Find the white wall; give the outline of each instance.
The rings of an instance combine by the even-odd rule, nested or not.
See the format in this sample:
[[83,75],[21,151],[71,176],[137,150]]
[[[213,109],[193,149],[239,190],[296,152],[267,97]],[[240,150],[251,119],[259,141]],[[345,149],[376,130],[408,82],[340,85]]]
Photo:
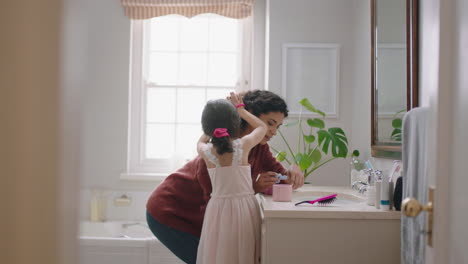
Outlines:
[[[350,141],[350,149],[359,149],[364,156],[368,156],[370,144],[370,4],[363,0],[293,0],[289,1],[275,0],[270,0],[268,14],[270,30],[267,38],[269,63],[268,72],[268,89],[281,95],[282,75],[282,45],[289,42],[294,43],[338,43],[341,47],[340,51],[339,110],[339,119],[327,119],[328,127],[338,126],[344,129]],[[349,168],[347,160],[340,159],[329,163],[312,174],[307,180],[315,185],[347,185],[349,181],[348,172]],[[292,142],[296,142],[296,132],[286,128],[284,130]],[[272,142],[274,146],[282,146],[281,138],[277,137]]]
[[88,38],[84,48],[87,50],[88,58],[86,70],[87,84],[83,88],[83,123],[82,140],[83,144],[82,161],[83,185],[87,187],[112,188],[126,188],[119,179],[119,174],[124,171],[126,167],[128,102],[129,62],[130,34],[130,20],[124,14],[119,1],[108,0],[89,1],[87,10]]
[[57,200],[61,209],[58,218],[61,222],[56,226],[60,229],[59,236],[60,242],[57,249],[60,254],[60,263],[78,263],[78,241],[77,241],[79,213],[78,209],[79,203],[79,189],[75,188],[82,181],[80,172],[82,113],[82,96],[83,88],[87,86],[87,73],[86,69],[88,58],[88,51],[86,47],[88,32],[90,28],[87,22],[87,11],[85,2],[73,0],[64,0],[63,5],[61,27],[62,47],[60,50],[62,66],[60,70],[62,88],[60,92],[61,112],[61,122],[62,131],[61,142],[60,169],[61,177],[59,184],[60,196]]

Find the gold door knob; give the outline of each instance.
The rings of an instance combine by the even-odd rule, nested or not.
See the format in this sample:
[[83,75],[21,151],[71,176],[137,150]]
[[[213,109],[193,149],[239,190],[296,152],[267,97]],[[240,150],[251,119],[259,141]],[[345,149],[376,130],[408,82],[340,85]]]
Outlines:
[[433,208],[432,202],[431,201],[425,206],[422,205],[419,201],[414,198],[410,197],[411,198],[405,198],[402,203],[402,210],[405,215],[409,217],[414,217],[418,215],[421,211],[425,211],[432,212]]
[[435,189],[431,187],[428,191],[428,201],[427,205],[423,205],[416,199],[412,197],[405,198],[402,203],[402,213],[409,217],[415,217],[422,211],[428,211],[427,226],[426,232],[427,236],[427,241],[428,245],[432,247],[432,241],[433,219],[433,214],[434,206],[433,208],[434,195]]

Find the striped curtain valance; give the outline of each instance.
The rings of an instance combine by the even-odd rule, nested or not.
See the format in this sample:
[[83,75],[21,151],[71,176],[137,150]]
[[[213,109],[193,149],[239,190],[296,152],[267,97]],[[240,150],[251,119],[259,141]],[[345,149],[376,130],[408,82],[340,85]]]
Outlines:
[[121,0],[121,3],[127,16],[131,19],[145,19],[172,14],[177,14],[190,17],[205,13],[212,13],[232,18],[240,19],[245,18],[251,15],[254,0]]

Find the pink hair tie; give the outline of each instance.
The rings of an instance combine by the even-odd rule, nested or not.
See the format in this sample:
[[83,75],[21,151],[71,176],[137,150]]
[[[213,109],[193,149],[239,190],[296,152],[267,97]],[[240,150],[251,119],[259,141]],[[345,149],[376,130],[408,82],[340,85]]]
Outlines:
[[229,133],[228,133],[226,128],[216,128],[213,133],[214,136],[218,138],[228,136],[230,136]]
[[236,108],[243,107],[245,107],[245,104],[242,103],[240,104],[235,105]]

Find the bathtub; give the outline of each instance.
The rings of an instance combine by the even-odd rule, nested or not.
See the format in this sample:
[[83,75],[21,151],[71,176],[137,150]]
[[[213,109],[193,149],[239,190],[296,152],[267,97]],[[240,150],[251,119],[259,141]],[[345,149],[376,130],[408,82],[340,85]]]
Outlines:
[[80,252],[80,264],[126,264],[130,263],[135,264],[178,264],[183,263],[178,258],[156,239],[148,228],[146,222],[128,221],[90,222],[84,221],[80,223],[80,234],[79,238]]

